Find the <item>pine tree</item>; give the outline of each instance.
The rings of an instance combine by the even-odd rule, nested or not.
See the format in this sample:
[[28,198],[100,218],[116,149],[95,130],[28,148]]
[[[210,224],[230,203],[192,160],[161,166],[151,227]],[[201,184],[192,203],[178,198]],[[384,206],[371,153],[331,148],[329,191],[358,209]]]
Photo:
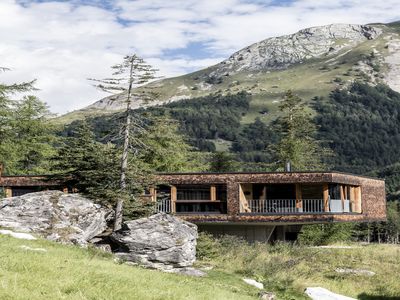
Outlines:
[[193,147],[188,144],[178,130],[178,123],[171,119],[164,117],[153,117],[150,122],[151,122],[146,131],[143,131],[138,137],[144,146],[144,151],[141,152],[138,158],[145,164],[146,168],[152,172],[172,172],[195,171],[201,171],[206,169],[207,165],[204,163],[205,157],[204,153],[197,152]]
[[[70,190],[75,189],[104,205],[113,206],[117,203],[121,193],[119,184],[120,172],[119,166],[120,156],[120,151],[116,146],[110,143],[104,144],[96,141],[93,133],[88,123],[84,120],[72,135],[64,139],[64,143],[58,149],[58,153],[54,157],[55,163],[52,170],[55,174],[51,176],[51,180],[58,180],[67,186]],[[135,162],[130,165],[135,166],[127,169],[126,191],[129,196],[127,198],[128,202],[132,202],[136,200],[136,196],[141,193],[146,186],[150,184],[151,177],[144,173],[139,172],[135,169],[139,162]]]
[[290,162],[294,170],[313,170],[325,167],[322,161],[323,157],[331,154],[329,150],[321,146],[321,143],[315,139],[317,128],[313,122],[311,113],[307,111],[304,101],[299,97],[295,95],[289,89],[279,107],[281,115],[277,120],[277,130],[281,135],[279,142],[271,148],[274,153],[278,164],[282,167],[288,162]]
[[239,165],[239,164],[235,159],[234,155],[230,153],[218,151],[218,152],[213,153],[211,156],[210,169],[208,169],[212,172],[231,172],[238,171],[240,166]]
[[[112,66],[113,72],[111,77],[99,80],[97,79],[89,79],[95,82],[97,82],[96,87],[104,91],[116,94],[121,94],[126,105],[125,115],[125,125],[123,129],[123,149],[121,157],[120,178],[120,187],[121,195],[117,202],[115,210],[115,215],[114,230],[117,230],[121,228],[122,222],[123,203],[125,198],[129,197],[127,190],[127,184],[126,180],[129,160],[128,156],[130,148],[134,145],[131,144],[131,130],[140,127],[139,123],[132,120],[131,107],[131,102],[139,99],[143,101],[147,101],[154,98],[154,94],[150,92],[135,92],[135,88],[136,88],[146,83],[155,78],[154,76],[156,71],[141,58],[134,54],[132,55],[125,56],[122,63]],[[137,153],[137,148],[133,150]]]
[[[0,84],[0,162],[4,163],[5,167],[5,172],[9,174],[36,174],[48,172],[49,168],[48,159],[54,151],[53,144],[55,137],[53,133],[53,127],[49,124],[48,119],[50,113],[46,105],[36,97],[32,96],[26,96],[19,100],[10,99],[15,93],[28,92],[34,90],[34,81],[24,83],[7,85],[5,84]],[[0,69],[1,72],[7,69],[3,69]]]

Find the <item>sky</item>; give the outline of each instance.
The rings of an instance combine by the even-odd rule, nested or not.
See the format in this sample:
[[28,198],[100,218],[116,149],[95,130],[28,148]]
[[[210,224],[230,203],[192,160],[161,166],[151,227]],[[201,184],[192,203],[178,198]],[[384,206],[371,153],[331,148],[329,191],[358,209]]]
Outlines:
[[135,53],[159,70],[159,76],[171,77],[185,74],[218,63],[244,47],[270,37],[293,33],[304,28],[335,23],[346,23],[363,24],[375,22],[390,22],[400,20],[400,0],[263,0],[79,0],[61,1],[51,0],[0,0],[0,67],[10,67],[11,71],[0,74],[0,82],[7,83],[36,80],[36,95],[48,104],[52,112],[61,114],[85,107],[107,95],[93,87],[87,78],[103,78],[110,75],[110,66],[121,61],[124,55]]

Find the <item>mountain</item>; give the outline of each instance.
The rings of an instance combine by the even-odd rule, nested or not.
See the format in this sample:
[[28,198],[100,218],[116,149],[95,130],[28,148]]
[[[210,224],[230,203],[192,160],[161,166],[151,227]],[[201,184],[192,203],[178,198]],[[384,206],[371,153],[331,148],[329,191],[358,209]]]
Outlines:
[[[221,63],[203,70],[182,76],[150,83],[160,96],[154,103],[133,103],[138,110],[145,109],[151,114],[159,115],[166,114],[178,121],[182,133],[186,135],[190,143],[203,151],[231,151],[242,163],[244,170],[265,170],[274,161],[268,150],[279,138],[272,125],[279,115],[278,105],[285,92],[290,89],[307,101],[319,129],[317,138],[330,146],[336,156],[329,159],[330,169],[377,176],[386,178],[389,196],[393,199],[400,199],[400,182],[398,174],[400,162],[400,22],[388,24],[355,25],[337,24],[306,29],[291,35],[267,39],[238,51]],[[82,110],[64,116],[58,120],[68,124],[62,134],[69,135],[80,124],[78,119],[84,116],[91,116],[90,121],[99,140],[105,141],[105,137],[113,135],[113,130],[121,120],[119,111],[123,106],[122,96],[106,97]]]
[[[147,107],[187,99],[191,99],[216,93],[225,94],[246,91],[252,95],[249,110],[243,119],[243,123],[249,123],[259,117],[268,123],[273,117],[279,101],[286,90],[291,89],[305,99],[310,99],[316,96],[327,96],[334,88],[346,86],[355,80],[360,80],[374,84],[381,82],[386,84],[396,91],[400,91],[400,24],[397,22],[388,24],[355,25],[351,24],[335,24],[304,29],[291,35],[269,38],[238,51],[225,60],[218,64],[202,70],[179,77],[163,79],[150,84],[159,94],[158,100],[148,103],[134,101],[133,107]],[[61,117],[58,121],[67,122],[89,115],[96,115],[118,111],[124,108],[122,96],[111,96],[100,100],[89,106]]]

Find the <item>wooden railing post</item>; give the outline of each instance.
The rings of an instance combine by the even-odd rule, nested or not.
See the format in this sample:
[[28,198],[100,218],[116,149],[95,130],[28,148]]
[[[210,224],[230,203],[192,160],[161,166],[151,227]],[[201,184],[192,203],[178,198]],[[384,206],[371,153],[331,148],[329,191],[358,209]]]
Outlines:
[[323,196],[324,208],[324,212],[328,212],[330,211],[329,204],[329,188],[327,183],[323,184]]
[[211,199],[209,200],[214,201],[218,200],[217,199],[216,194],[216,187],[215,185],[211,185],[210,189],[210,193]]
[[342,212],[344,212],[344,207],[345,193],[345,189],[344,185],[340,185],[340,193],[342,208]]
[[171,189],[171,213],[175,213],[176,211],[176,206],[177,194],[177,190],[176,186],[173,186],[172,184]]
[[302,212],[303,210],[303,206],[302,193],[301,186],[300,184],[296,184],[296,208],[298,212]]
[[5,190],[5,194],[6,198],[12,197],[12,188],[10,187],[5,187],[4,190]]

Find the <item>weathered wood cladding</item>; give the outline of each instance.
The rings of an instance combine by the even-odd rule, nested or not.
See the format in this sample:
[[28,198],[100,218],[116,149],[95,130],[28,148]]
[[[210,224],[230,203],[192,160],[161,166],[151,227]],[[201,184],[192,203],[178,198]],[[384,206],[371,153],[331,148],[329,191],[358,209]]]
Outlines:
[[[195,173],[161,174],[157,175],[160,182],[173,185],[182,184],[216,184],[223,183],[227,185],[227,214],[223,215],[206,214],[184,215],[179,215],[186,220],[197,223],[220,223],[241,222],[262,223],[266,222],[277,223],[288,223],[292,224],[303,223],[307,223],[365,221],[377,221],[386,219],[386,209],[385,184],[382,180],[342,173],[334,172],[292,172],[288,173]],[[243,197],[243,187],[250,183],[273,184],[312,184],[319,183],[323,184],[324,201],[326,202],[327,192],[327,185],[331,183],[341,184],[355,187],[350,189],[353,198],[362,200],[351,204],[355,213],[332,213],[327,210],[323,213],[317,214],[298,214],[294,215],[286,214],[279,215],[257,214],[245,214],[240,212],[246,211],[245,203],[241,200]],[[302,204],[300,199],[296,199],[296,205],[300,207]],[[299,189],[297,188],[297,198],[301,198]],[[361,202],[361,207],[356,206]]]
[[[21,191],[22,190],[24,194],[28,192],[37,191],[51,189],[64,190],[64,186],[59,183],[54,181],[49,181],[43,176],[0,176],[0,189],[2,189],[6,197],[10,197],[21,194],[16,193],[17,190]],[[68,190],[64,191],[68,193]]]
[[[210,200],[216,202],[216,186],[222,184],[226,186],[227,190],[226,214],[178,214],[182,218],[195,223],[250,223],[295,224],[354,221],[377,221],[386,219],[385,183],[381,180],[337,172],[292,172],[288,173],[183,173],[161,174],[156,175],[160,184],[164,183],[170,185],[172,211],[176,211],[177,193],[176,185],[210,185]],[[245,199],[244,190],[252,184],[296,184],[296,208],[302,208],[303,205],[300,184],[322,184],[324,206],[325,210],[323,213],[313,214],[304,213],[300,214],[263,214],[251,213]],[[14,188],[29,187],[39,187],[43,189],[62,189],[62,185],[56,182],[47,181],[44,176],[0,176],[0,185],[9,197]],[[341,190],[342,200],[345,193],[349,193],[351,198],[356,199],[351,205],[353,213],[332,213],[327,208],[328,186],[331,182],[350,186],[349,191]],[[156,201],[156,191],[152,191],[152,201]]]

